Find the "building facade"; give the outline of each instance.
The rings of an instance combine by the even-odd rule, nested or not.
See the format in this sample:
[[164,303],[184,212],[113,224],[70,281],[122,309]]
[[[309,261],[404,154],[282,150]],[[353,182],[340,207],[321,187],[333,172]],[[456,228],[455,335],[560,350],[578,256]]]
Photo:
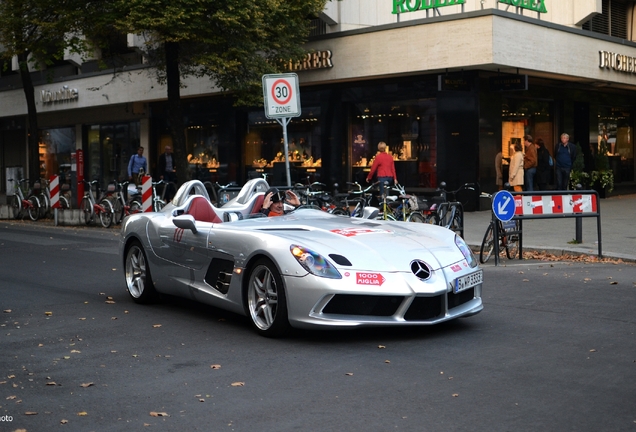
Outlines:
[[[305,61],[289,66],[299,76],[302,114],[288,124],[289,155],[293,181],[319,180],[325,183],[364,182],[380,141],[386,142],[396,162],[398,180],[412,190],[435,188],[444,180],[452,190],[467,182],[478,182],[483,190],[495,190],[495,157],[499,151],[508,159],[510,146],[527,134],[542,139],[552,154],[562,132],[581,147],[587,171],[592,171],[602,141],[607,147],[616,185],[634,185],[634,123],[636,112],[636,46],[632,32],[634,1],[603,0],[345,0],[328,3],[306,47],[309,53]],[[85,178],[102,182],[125,178],[127,162],[138,145],[145,146],[152,175],[164,147],[171,142],[167,124],[166,88],[155,81],[153,71],[141,62],[115,74],[91,69],[91,63],[75,64],[76,73],[62,73],[51,82],[36,85],[39,118],[41,173],[23,173],[31,178],[58,174],[70,180],[79,163]],[[194,177],[223,184],[266,173],[271,184],[285,184],[283,133],[279,123],[266,117],[262,107],[238,108],[208,80],[187,78],[182,93],[190,168]],[[26,167],[26,102],[13,74],[3,74],[0,78],[0,194],[8,193],[7,173],[15,167]]]

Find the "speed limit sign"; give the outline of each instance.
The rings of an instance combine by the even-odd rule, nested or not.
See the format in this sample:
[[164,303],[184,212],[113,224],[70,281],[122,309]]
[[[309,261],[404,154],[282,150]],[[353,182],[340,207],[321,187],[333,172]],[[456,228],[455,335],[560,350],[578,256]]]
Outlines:
[[299,94],[298,79],[297,75],[293,73],[287,74],[275,74],[263,75],[262,79],[264,96],[265,114],[267,118],[274,118],[297,117],[301,115],[300,99]]

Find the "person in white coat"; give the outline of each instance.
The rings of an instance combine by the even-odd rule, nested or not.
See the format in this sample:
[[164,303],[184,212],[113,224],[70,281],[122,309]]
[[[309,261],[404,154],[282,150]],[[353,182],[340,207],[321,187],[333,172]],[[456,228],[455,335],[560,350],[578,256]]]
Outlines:
[[516,143],[513,145],[511,145],[511,150],[512,154],[509,166],[509,183],[513,188],[514,192],[520,192],[523,190],[524,178],[524,170],[523,166],[524,160],[521,143]]

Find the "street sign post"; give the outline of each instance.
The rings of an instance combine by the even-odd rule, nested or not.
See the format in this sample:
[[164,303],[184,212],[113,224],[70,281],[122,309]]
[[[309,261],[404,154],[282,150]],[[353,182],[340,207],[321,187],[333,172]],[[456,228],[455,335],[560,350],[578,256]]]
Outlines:
[[492,203],[492,209],[494,214],[497,218],[503,222],[509,221],[514,217],[515,213],[515,201],[511,193],[507,191],[503,190],[496,193],[493,198]]
[[285,74],[273,74],[263,75],[262,80],[263,87],[265,116],[270,119],[275,119],[283,128],[283,133],[284,149],[287,186],[291,188],[291,181],[288,149],[287,126],[291,118],[301,116],[301,110],[298,79],[296,74],[292,73]]

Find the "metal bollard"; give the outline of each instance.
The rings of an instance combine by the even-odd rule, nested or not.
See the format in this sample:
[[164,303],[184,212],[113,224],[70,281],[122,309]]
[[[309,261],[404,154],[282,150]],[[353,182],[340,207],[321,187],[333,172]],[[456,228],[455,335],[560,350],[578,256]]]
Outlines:
[[[575,218],[575,241],[578,245],[579,244],[583,243],[582,236],[582,222],[583,218],[579,216],[578,216],[576,217]],[[581,184],[577,184],[576,186],[576,190],[582,190],[582,186]]]

